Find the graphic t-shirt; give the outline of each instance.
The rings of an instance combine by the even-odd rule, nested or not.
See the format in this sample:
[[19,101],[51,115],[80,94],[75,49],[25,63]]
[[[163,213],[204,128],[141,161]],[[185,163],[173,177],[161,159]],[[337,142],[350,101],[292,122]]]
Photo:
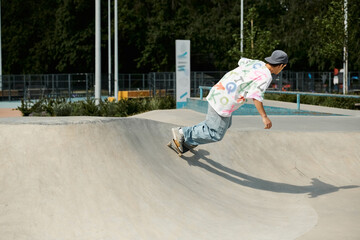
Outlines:
[[238,63],[239,66],[226,74],[210,91],[209,95],[207,97],[207,101],[220,116],[226,117],[230,117],[234,111],[238,109],[249,98],[258,100],[262,102],[265,90],[267,89],[272,80],[271,73],[263,61],[241,58]]

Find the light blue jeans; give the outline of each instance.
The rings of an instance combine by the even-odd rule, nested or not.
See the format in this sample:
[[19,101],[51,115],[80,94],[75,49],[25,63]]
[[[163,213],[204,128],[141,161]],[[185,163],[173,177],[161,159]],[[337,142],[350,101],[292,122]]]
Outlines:
[[206,118],[206,120],[196,125],[189,127],[182,127],[183,132],[185,140],[185,144],[190,145],[197,145],[210,143],[215,142],[222,140],[227,130],[231,126],[232,122],[232,117],[221,117],[209,104],[208,108],[208,112]]

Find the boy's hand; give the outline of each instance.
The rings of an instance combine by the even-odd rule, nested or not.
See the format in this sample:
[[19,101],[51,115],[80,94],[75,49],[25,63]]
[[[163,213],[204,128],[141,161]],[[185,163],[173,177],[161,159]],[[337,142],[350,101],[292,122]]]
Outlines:
[[262,118],[263,122],[265,126],[264,129],[270,129],[272,127],[272,123],[270,119],[266,116]]
[[264,128],[266,129],[270,129],[272,127],[272,123],[270,119],[268,118],[263,106],[262,102],[259,101],[255,99],[253,99],[253,101],[259,113],[262,118],[262,120],[265,126]]

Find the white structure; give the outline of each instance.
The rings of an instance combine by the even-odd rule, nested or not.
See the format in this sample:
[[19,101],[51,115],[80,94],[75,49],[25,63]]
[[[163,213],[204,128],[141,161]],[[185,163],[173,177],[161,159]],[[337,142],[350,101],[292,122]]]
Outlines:
[[190,76],[191,72],[190,61],[190,40],[176,40],[176,50],[175,54],[176,62],[176,102],[177,108],[185,108],[187,100],[190,96]]

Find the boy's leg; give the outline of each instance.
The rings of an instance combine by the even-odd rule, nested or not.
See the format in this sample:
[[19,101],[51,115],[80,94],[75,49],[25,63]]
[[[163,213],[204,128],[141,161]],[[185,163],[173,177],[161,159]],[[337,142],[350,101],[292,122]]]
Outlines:
[[232,117],[223,117],[217,114],[215,110],[209,105],[206,120],[198,124],[191,127],[183,127],[182,130],[184,137],[185,143],[188,145],[194,145],[205,144],[220,141],[224,136],[227,130],[231,126]]

